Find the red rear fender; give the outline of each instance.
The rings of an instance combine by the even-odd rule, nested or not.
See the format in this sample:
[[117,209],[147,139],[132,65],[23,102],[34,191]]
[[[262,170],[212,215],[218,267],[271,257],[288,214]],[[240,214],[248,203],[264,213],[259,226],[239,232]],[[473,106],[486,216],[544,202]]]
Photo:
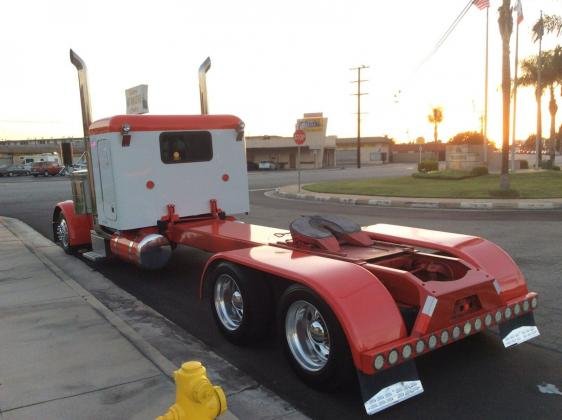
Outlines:
[[58,220],[60,213],[64,216],[67,222],[69,231],[69,240],[70,246],[76,246],[89,244],[91,242],[90,231],[93,226],[92,215],[79,215],[74,212],[74,204],[72,200],[68,200],[63,202],[58,203],[55,208],[53,214],[53,229],[55,229],[55,224]]
[[216,254],[207,262],[201,282],[201,290],[208,269],[216,262],[225,260],[307,286],[320,296],[332,309],[347,337],[351,352],[356,366],[360,366],[360,353],[407,336],[402,317],[392,297],[376,276],[362,267],[352,263],[270,246],[260,246],[256,247],[229,251]]

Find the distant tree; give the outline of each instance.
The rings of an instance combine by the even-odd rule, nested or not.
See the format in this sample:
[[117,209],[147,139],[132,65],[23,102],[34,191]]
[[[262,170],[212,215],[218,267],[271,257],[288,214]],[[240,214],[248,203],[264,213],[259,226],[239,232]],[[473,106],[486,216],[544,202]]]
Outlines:
[[421,136],[419,137],[417,137],[415,141],[415,144],[425,144],[425,138]]
[[528,138],[523,142],[522,147],[522,149],[528,152],[533,151],[535,150],[536,146],[536,134],[532,134],[528,136]]
[[441,107],[435,107],[433,108],[432,108],[431,112],[428,116],[428,121],[434,125],[434,142],[437,143],[438,139],[438,126],[443,120],[443,111]]
[[[560,36],[562,29],[562,17],[558,15],[545,15],[543,16],[541,11],[541,15],[539,19],[534,25],[532,29],[534,41],[539,43],[539,52],[537,58],[537,62],[536,66],[537,70],[536,82],[537,118],[537,136],[542,139],[542,119],[541,100],[543,91],[542,78],[542,56],[541,52],[542,46],[542,39],[545,33],[556,33],[556,36]],[[540,166],[542,151],[541,141],[538,142],[537,157],[537,162]],[[551,163],[554,159],[554,151],[551,149]],[[551,140],[553,134],[551,125]],[[552,107],[553,103],[548,104]]]
[[[482,133],[474,131],[466,131],[458,133],[448,141],[448,144],[455,145],[462,145],[466,144],[471,145],[477,145],[481,146],[484,141],[484,137]],[[495,145],[492,141],[488,141],[488,147],[491,147],[495,149]]]
[[[555,97],[555,89],[562,85],[562,47],[558,45],[555,49],[543,52],[541,55],[541,74],[540,93],[538,83],[538,56],[528,57],[521,62],[522,76],[518,80],[518,84],[525,86],[535,86],[537,102],[541,100],[544,90],[548,88],[550,95],[549,105],[550,121],[550,159],[554,160],[554,141],[556,137],[556,115],[558,107]],[[536,110],[540,112],[538,105]]]

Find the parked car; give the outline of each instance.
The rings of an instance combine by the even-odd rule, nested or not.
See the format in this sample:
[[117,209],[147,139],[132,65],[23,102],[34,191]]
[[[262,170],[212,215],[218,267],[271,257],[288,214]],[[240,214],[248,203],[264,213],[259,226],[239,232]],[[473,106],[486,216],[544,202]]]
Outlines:
[[254,171],[259,169],[259,167],[257,163],[251,161],[247,161],[247,170],[250,171]]
[[37,162],[33,163],[31,170],[31,174],[35,177],[40,175],[47,176],[53,176],[58,175],[63,168],[56,162],[48,162],[42,161],[44,162]]
[[264,160],[259,162],[259,169],[264,170],[274,170],[278,168],[277,164],[276,163],[271,161],[266,161]]
[[12,165],[0,167],[0,176],[15,176],[28,175],[31,173],[23,166],[25,165],[16,164],[18,165]]

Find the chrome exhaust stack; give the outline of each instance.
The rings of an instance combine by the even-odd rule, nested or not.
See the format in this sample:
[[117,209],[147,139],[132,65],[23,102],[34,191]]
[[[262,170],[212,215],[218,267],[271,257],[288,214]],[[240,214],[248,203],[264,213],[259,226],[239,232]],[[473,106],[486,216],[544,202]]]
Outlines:
[[206,74],[211,66],[211,62],[210,57],[207,57],[204,62],[200,65],[199,70],[199,84],[200,94],[201,114],[206,116],[209,112],[208,107],[207,95],[206,78]]
[[87,204],[84,208],[86,213],[91,213],[94,218],[94,230],[102,232],[97,223],[97,214],[93,174],[92,157],[89,136],[89,128],[91,124],[91,105],[87,79],[87,71],[85,62],[70,48],[70,62],[76,67],[78,74],[82,115],[85,154],[86,158],[88,186],[87,191],[85,191]]

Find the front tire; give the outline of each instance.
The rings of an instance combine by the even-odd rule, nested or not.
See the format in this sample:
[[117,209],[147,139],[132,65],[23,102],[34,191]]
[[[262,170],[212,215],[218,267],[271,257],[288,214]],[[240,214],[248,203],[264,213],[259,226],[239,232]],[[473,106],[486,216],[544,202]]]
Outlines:
[[248,344],[261,340],[267,335],[272,313],[270,291],[263,277],[250,269],[226,262],[222,262],[213,269],[210,275],[210,304],[214,319],[221,333],[231,342],[235,344]]
[[56,241],[67,254],[71,254],[74,252],[75,248],[70,245],[69,234],[69,227],[66,219],[62,213],[60,213],[57,218],[56,224],[54,229],[55,243]]
[[346,337],[341,328],[337,319],[327,304],[311,290],[301,285],[293,285],[286,290],[281,299],[278,319],[284,351],[293,369],[302,380],[315,389],[332,391],[351,384],[354,376],[354,368]]
[[43,175],[44,177],[48,177],[49,176],[49,172],[48,171],[44,171]]

